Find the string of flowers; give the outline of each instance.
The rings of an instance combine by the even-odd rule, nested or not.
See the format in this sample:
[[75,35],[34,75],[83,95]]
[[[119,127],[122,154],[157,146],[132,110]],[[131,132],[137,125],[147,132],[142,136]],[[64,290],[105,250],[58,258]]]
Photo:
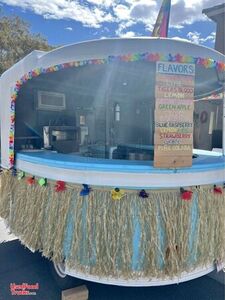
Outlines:
[[[17,171],[16,169],[12,169],[12,173],[11,173],[13,177],[17,176],[17,179],[20,181],[24,179],[27,184],[31,186],[36,184],[42,187],[46,187],[50,183],[54,185],[54,190],[57,192],[63,192],[67,190],[67,189],[72,187],[67,183],[65,182],[60,180],[54,181],[53,180],[49,182],[46,178],[35,178],[35,176],[26,173],[22,171]],[[130,191],[126,190],[126,191],[117,187],[111,190],[111,199],[114,200],[122,200],[125,196],[131,192],[133,191],[131,189]],[[92,191],[97,190],[101,191],[106,189],[99,187],[93,187],[93,188],[86,184],[82,184],[82,187],[79,194],[82,197],[88,196]],[[193,191],[189,189],[184,189],[182,186],[180,189],[180,196],[181,200],[187,201],[191,201],[193,196]],[[223,194],[223,189],[225,189],[225,182],[224,184],[223,182],[222,187],[217,185],[213,185],[212,193],[217,194]],[[149,192],[147,192],[143,189],[137,192],[138,191],[136,191],[139,198],[145,199],[149,198]],[[110,189],[108,188],[107,188],[108,191]],[[80,185],[75,185],[78,186]],[[198,188],[200,187],[195,187]]]

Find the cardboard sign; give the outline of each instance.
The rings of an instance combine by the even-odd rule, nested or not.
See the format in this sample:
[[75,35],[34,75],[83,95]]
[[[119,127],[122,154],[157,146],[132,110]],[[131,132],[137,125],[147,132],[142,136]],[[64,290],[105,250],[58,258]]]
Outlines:
[[[165,111],[158,109],[156,109],[155,112],[155,126],[157,127],[161,127],[160,124],[163,123],[166,127],[182,127],[180,128],[187,127],[192,127],[190,120],[191,119],[193,118],[193,111],[192,109],[187,111],[171,110]],[[167,123],[169,125],[167,126],[166,125]]]
[[194,106],[193,102],[194,96],[194,85],[195,65],[169,62],[157,62],[156,67],[156,74],[155,95],[156,99],[155,104],[155,120],[154,149],[154,166],[161,168],[172,168],[183,167],[192,165],[193,133],[193,116]]
[[194,64],[182,63],[166,62],[158,61],[156,64],[156,73],[159,74],[163,74],[176,75],[174,74],[181,75],[191,76],[194,77],[195,75],[195,66]]
[[190,76],[175,75],[165,75],[158,74],[157,76],[157,80],[155,90],[155,95],[158,100],[158,98],[177,99],[193,99],[194,97],[194,81],[193,79],[189,79]]
[[173,113],[174,111],[181,112],[185,112],[185,113],[189,111],[193,112],[194,108],[193,99],[184,99],[186,100],[180,99],[178,103],[177,99],[166,99],[157,98],[157,102],[155,104],[155,109],[162,112],[164,111],[168,113],[169,112]]
[[188,156],[176,156],[175,158],[173,157],[168,156],[160,157],[156,157],[155,160],[154,167],[158,168],[162,168],[162,166],[163,164],[163,168],[171,168],[171,164],[174,168],[182,167],[191,166],[192,162],[192,156],[191,158],[189,154]]
[[[193,141],[193,134],[191,133],[178,133],[174,132],[168,133],[163,133],[159,132],[161,133],[155,133],[155,143],[157,146],[162,145],[177,145],[175,146],[182,145],[191,145],[192,147]],[[182,150],[182,147],[181,148]]]

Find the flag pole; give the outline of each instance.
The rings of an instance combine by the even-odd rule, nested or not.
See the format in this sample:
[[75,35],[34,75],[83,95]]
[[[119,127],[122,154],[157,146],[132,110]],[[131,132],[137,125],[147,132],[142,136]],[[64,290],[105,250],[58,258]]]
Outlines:
[[152,33],[152,37],[168,37],[168,33],[170,14],[171,4],[171,0],[163,0],[158,16]]

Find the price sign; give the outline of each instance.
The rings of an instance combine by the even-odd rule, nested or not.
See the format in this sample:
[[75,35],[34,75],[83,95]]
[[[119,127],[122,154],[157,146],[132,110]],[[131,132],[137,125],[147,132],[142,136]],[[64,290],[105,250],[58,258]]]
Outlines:
[[195,65],[193,64],[188,64],[168,62],[157,62],[156,64],[155,107],[155,111],[154,158],[154,166],[161,168],[172,168],[183,167],[192,165],[193,135],[193,117],[194,103],[193,105],[194,93]]

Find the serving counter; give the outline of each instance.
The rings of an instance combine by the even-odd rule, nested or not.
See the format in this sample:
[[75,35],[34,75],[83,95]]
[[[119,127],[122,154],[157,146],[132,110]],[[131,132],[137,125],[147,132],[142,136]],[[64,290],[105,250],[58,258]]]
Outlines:
[[98,186],[102,186],[117,187],[135,189],[144,188],[148,189],[161,187],[165,188],[207,184],[219,184],[225,182],[225,159],[222,153],[203,150],[193,150],[193,167],[174,169],[157,169],[153,167],[153,161],[144,161],[136,160],[103,159],[88,157],[84,157],[73,154],[67,154],[67,155],[49,151],[38,151],[24,152],[22,151],[17,153],[17,168],[25,172],[41,177],[46,177],[53,180],[63,180],[67,182],[82,184],[85,183]]

